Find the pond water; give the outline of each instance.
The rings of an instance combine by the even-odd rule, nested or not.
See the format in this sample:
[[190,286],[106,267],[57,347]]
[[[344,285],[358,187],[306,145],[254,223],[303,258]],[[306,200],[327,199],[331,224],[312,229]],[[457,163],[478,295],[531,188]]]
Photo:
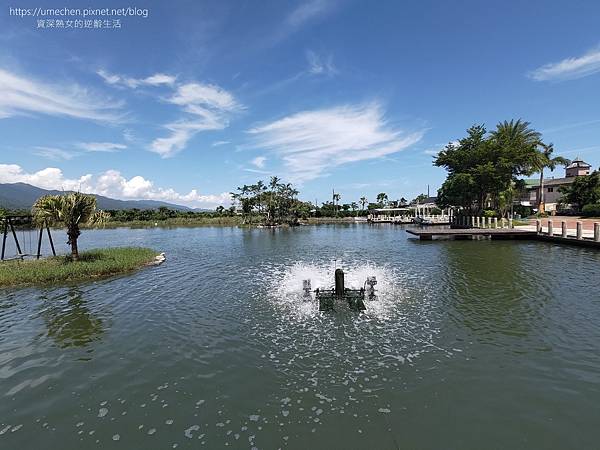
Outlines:
[[[165,265],[89,284],[0,290],[0,449],[158,448],[304,448],[323,449],[378,448],[597,448],[600,437],[600,251],[531,241],[422,242],[411,239],[401,227],[357,225],[306,226],[279,230],[226,228],[126,229],[83,231],[80,248],[127,245],[150,246],[168,254]],[[313,288],[332,285],[334,268],[344,268],[348,285],[361,286],[368,274],[378,277],[378,297],[360,314],[340,308],[335,312],[319,313],[316,303],[301,297],[302,280],[311,277]],[[63,235],[55,232],[55,241],[65,250]]]

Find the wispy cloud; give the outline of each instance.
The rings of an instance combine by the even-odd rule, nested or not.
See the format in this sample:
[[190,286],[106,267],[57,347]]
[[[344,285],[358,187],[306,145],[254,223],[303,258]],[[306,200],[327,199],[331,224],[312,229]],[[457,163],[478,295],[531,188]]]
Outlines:
[[308,72],[313,75],[320,75],[333,76],[337,74],[337,70],[333,62],[333,57],[330,55],[324,58],[319,55],[313,51],[309,50],[305,53],[309,64]]
[[90,152],[116,152],[127,148],[128,147],[124,144],[108,142],[81,142],[77,144],[77,147],[85,151]]
[[544,65],[530,72],[528,76],[537,81],[566,80],[580,78],[600,72],[600,47],[589,51],[582,56],[567,58],[561,61]]
[[251,160],[251,164],[261,169],[264,168],[267,158],[263,156],[258,156]]
[[46,189],[78,190],[82,192],[91,193],[121,199],[139,199],[158,200],[177,203],[193,207],[214,207],[218,205],[228,205],[231,199],[229,193],[211,194],[200,194],[195,188],[187,193],[180,193],[171,188],[158,187],[151,181],[139,175],[127,179],[118,170],[108,170],[97,175],[86,174],[76,178],[66,178],[59,168],[50,167],[31,173],[24,171],[21,166],[13,164],[0,164],[0,183],[11,183],[22,182],[30,184]]
[[455,146],[459,144],[459,140],[457,140],[449,142],[449,144],[436,144],[434,148],[427,149],[423,151],[424,154],[434,156],[438,156],[439,152],[445,149],[447,145],[453,145]]
[[0,69],[0,119],[20,114],[41,114],[55,116],[61,116],[107,122],[115,122],[122,119],[122,115],[117,113],[118,109],[122,107],[122,102],[101,99],[99,95],[93,95],[89,90],[72,83],[63,85],[49,84],[32,79],[20,74],[19,75]]
[[232,142],[228,141],[223,140],[219,141],[216,141],[212,143],[212,146],[215,147],[229,144]]
[[329,168],[353,162],[377,159],[400,151],[417,142],[422,138],[423,132],[404,133],[400,130],[391,128],[385,118],[382,107],[377,102],[364,105],[346,105],[327,109],[301,112],[249,130],[255,139],[254,146],[269,150],[281,159],[287,172],[286,177],[296,182],[307,181],[324,175]]
[[304,2],[290,12],[286,19],[286,23],[290,26],[295,27],[300,27],[306,23],[330,11],[334,4],[334,1],[330,0],[309,0]]
[[232,113],[244,109],[232,94],[216,85],[196,83],[189,83],[179,86],[173,95],[167,101],[178,106],[188,115],[178,121],[170,123],[164,126],[171,132],[169,136],[155,139],[151,144],[150,150],[165,158],[171,157],[185,148],[189,140],[200,131],[215,130],[223,129],[229,125],[229,119]]
[[172,85],[176,82],[176,76],[161,73],[157,73],[151,76],[144,78],[134,78],[116,74],[112,74],[102,69],[96,72],[107,84],[128,87],[134,89],[140,86],[149,86]]
[[57,148],[51,147],[38,146],[34,149],[36,149],[35,154],[36,155],[44,158],[59,161],[57,160],[70,160],[78,155],[73,152]]

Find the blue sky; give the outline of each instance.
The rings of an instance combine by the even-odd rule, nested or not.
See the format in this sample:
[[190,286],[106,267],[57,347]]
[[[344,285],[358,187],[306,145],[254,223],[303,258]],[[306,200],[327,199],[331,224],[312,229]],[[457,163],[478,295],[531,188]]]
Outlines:
[[[227,192],[275,174],[298,185],[304,200],[329,200],[333,187],[342,194],[342,202],[356,201],[365,194],[372,201],[379,192],[387,192],[390,199],[412,198],[430,187],[433,194],[445,179],[445,171],[431,166],[432,155],[447,143],[464,136],[466,127],[483,122],[490,128],[503,119],[522,118],[530,122],[560,154],[573,159],[578,154],[595,168],[600,165],[600,3],[544,1],[490,3],[478,1],[371,2],[355,0],[254,1],[143,1],[149,17],[120,17],[121,28],[101,29],[38,28],[38,18],[13,16],[5,1],[0,12],[0,182],[26,182],[48,188],[80,189],[119,198],[152,198],[197,207],[228,205]],[[40,1],[20,8],[83,8],[81,1]],[[93,1],[94,8],[120,8],[130,6],[118,1]],[[82,17],[49,16],[45,19],[76,20]]]

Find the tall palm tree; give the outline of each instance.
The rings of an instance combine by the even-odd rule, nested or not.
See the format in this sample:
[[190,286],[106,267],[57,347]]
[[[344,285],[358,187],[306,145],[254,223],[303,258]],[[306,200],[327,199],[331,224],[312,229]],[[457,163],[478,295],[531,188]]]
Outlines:
[[497,124],[496,130],[491,132],[491,136],[499,143],[505,145],[536,146],[541,140],[541,134],[530,127],[530,123],[519,119],[517,120],[504,121]]
[[545,213],[544,190],[544,169],[547,168],[552,171],[559,165],[567,165],[571,162],[569,160],[560,156],[552,157],[552,154],[554,150],[553,144],[546,144],[539,142],[538,144],[541,149],[535,153],[532,159],[532,164],[536,171],[539,171],[540,177],[538,203],[538,213]]
[[367,198],[363,196],[359,200],[360,205],[361,203],[361,209],[364,210],[365,206],[368,202]]
[[383,193],[379,193],[376,198],[377,198],[377,202],[382,206],[384,206],[386,202],[387,204],[388,197],[386,193],[382,192]]
[[71,246],[71,252],[72,260],[76,262],[79,258],[78,247],[78,239],[80,235],[80,225],[92,225],[105,222],[109,218],[109,214],[102,211],[96,211],[96,198],[92,195],[83,194],[78,192],[73,192],[61,195],[48,195],[40,197],[33,206],[33,213],[36,223],[41,224],[45,222],[54,225],[61,225],[67,228],[67,244]]
[[339,208],[339,202],[341,198],[341,195],[338,193],[333,192],[333,196],[332,197],[334,205],[334,208],[336,212],[336,216],[337,215]]

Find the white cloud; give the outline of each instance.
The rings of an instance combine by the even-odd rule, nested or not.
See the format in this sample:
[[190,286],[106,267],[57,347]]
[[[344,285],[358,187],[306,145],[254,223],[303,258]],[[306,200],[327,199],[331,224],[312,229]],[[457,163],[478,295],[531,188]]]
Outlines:
[[309,65],[309,73],[313,75],[323,75],[332,76],[338,73],[333,63],[333,59],[331,55],[324,59],[316,53],[310,50],[306,51],[306,55]]
[[329,0],[311,0],[304,2],[289,14],[286,20],[288,24],[294,27],[299,27],[321,15],[329,11],[333,5],[333,1]]
[[14,183],[21,182],[31,184],[46,189],[90,191],[91,186],[90,182],[92,178],[91,174],[84,175],[77,179],[64,179],[61,169],[55,168],[46,168],[34,173],[25,173],[19,165],[11,164],[0,164],[0,183]]
[[82,192],[91,193],[119,199],[142,199],[166,201],[193,207],[201,207],[210,208],[220,205],[228,206],[231,200],[229,193],[200,195],[195,188],[186,194],[181,194],[171,188],[156,187],[152,181],[138,175],[127,180],[118,170],[108,170],[95,177],[90,173],[74,179],[65,178],[61,170],[57,168],[48,168],[32,173],[25,172],[19,165],[9,164],[0,164],[0,183],[12,183],[23,182],[46,189],[65,190],[78,190]]
[[264,168],[267,158],[263,156],[259,156],[255,158],[250,162],[253,164],[253,165],[259,168]]
[[107,142],[81,142],[77,144],[77,147],[88,152],[116,152],[127,148],[127,146],[123,144]]
[[69,160],[76,156],[76,153],[52,147],[37,146],[36,149],[35,155],[45,158],[53,160]]
[[93,95],[86,89],[82,88],[75,84],[64,86],[47,84],[37,81],[0,69],[0,118],[5,118],[20,114],[41,114],[109,122],[114,122],[120,119],[116,111],[122,106],[121,102],[102,100],[98,97]]
[[161,73],[157,73],[151,76],[144,78],[133,78],[115,74],[108,73],[107,71],[101,69],[96,72],[107,84],[125,86],[134,89],[140,86],[149,86],[172,85],[176,82],[176,77],[171,75]]
[[220,140],[222,141],[216,141],[212,143],[212,145],[213,147],[225,145],[230,144],[230,141]]
[[423,131],[407,134],[389,127],[380,105],[376,103],[364,105],[348,105],[327,109],[301,112],[248,131],[256,137],[255,146],[269,150],[281,158],[287,171],[286,177],[297,183],[323,176],[329,168],[353,162],[375,159],[398,152],[419,141],[423,136]]
[[171,157],[185,148],[189,140],[200,131],[217,130],[226,128],[229,124],[229,118],[231,114],[244,108],[236,100],[232,94],[217,86],[211,84],[189,83],[178,87],[175,93],[167,101],[181,107],[189,116],[176,122],[168,124],[164,127],[171,132],[169,136],[155,139],[151,144],[150,150],[165,158]]
[[460,141],[457,140],[449,142],[449,144],[436,144],[435,148],[426,149],[423,153],[428,155],[437,156],[439,152],[445,149],[447,145],[451,145],[455,146],[459,145],[459,142]]
[[577,57],[567,58],[561,61],[544,65],[534,70],[527,75],[536,81],[563,80],[574,79],[584,77],[595,73],[600,72],[600,48],[592,50],[581,56]]

